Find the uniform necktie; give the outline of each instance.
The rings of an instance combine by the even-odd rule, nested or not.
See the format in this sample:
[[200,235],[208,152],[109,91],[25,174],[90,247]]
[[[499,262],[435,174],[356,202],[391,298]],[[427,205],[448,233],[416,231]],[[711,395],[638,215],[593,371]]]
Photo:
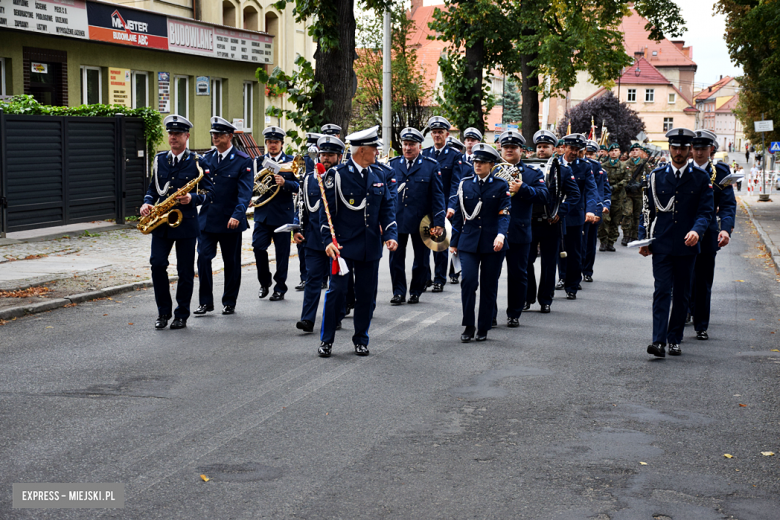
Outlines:
[[218,164],[220,164],[222,159],[222,154],[218,154]]
[[177,155],[174,159],[174,163],[173,163],[175,167],[178,163],[178,157]]
[[407,161],[407,170],[411,169],[413,162],[414,161]]
[[434,155],[434,156],[437,160],[440,154],[440,150],[435,150]]
[[361,178],[364,178],[365,176],[365,172],[366,170],[364,169],[362,169],[360,170]]
[[682,170],[677,170],[676,174],[677,180],[677,182],[679,182],[681,178],[682,172]]

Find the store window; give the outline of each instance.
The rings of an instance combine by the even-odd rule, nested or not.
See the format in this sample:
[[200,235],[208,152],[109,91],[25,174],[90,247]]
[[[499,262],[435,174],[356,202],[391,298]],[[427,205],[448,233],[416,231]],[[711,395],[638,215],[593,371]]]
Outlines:
[[223,117],[222,108],[222,79],[211,79],[211,115],[216,116]]
[[174,90],[175,94],[175,101],[174,103],[175,113],[189,119],[189,78],[186,76],[175,76],[175,86]]
[[144,72],[134,71],[132,74],[132,90],[133,108],[149,107],[148,73]]
[[81,103],[87,105],[102,103],[102,72],[101,68],[97,67],[81,66]]
[[628,89],[627,92],[627,102],[636,102],[636,89]]
[[673,129],[673,118],[669,117],[665,118],[664,117],[663,130],[665,132],[667,132]]
[[654,102],[654,89],[646,89],[645,92],[645,102],[650,103]]
[[254,86],[253,82],[245,82],[243,89],[243,108],[244,130],[246,132],[252,132],[253,114],[253,92]]

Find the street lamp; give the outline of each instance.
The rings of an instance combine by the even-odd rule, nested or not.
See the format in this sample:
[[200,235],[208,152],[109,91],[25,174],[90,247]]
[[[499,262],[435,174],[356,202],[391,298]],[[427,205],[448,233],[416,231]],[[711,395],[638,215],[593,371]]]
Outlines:
[[637,68],[635,70],[635,76],[639,77],[641,73],[641,70],[638,65]]

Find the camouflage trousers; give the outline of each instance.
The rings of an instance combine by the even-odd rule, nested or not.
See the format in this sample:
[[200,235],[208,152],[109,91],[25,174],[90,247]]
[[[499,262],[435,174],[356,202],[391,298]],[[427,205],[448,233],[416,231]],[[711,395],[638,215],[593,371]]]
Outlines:
[[618,198],[612,198],[609,213],[603,213],[601,223],[598,232],[598,238],[601,243],[608,244],[614,244],[617,240],[619,236],[619,226],[624,214],[624,207],[625,195],[623,194]]
[[623,218],[621,226],[623,231],[623,235],[631,240],[637,239],[638,235],[638,224],[642,206],[642,192],[634,194],[626,194],[623,210]]

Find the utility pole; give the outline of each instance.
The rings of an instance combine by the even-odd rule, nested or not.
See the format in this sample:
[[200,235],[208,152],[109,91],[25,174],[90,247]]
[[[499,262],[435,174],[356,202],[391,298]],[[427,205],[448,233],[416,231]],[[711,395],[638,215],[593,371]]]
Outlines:
[[383,107],[382,124],[383,128],[382,133],[384,148],[384,155],[389,155],[391,147],[392,135],[392,126],[391,122],[392,112],[392,89],[391,85],[392,77],[391,59],[392,49],[392,39],[391,8],[389,4],[384,14],[384,33],[383,56]]

